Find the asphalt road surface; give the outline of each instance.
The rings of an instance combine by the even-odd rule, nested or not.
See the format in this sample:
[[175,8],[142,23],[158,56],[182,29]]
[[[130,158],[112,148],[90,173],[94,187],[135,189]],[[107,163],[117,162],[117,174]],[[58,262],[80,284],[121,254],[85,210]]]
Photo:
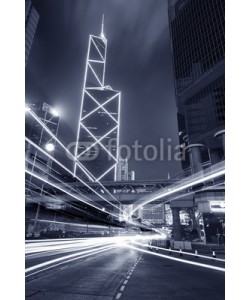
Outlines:
[[[141,252],[121,245],[120,247],[86,257],[59,265],[44,272],[40,272],[34,276],[27,277],[26,288],[26,299],[39,300],[51,299],[56,300],[76,300],[80,299],[87,300],[109,300],[114,299],[129,300],[133,299],[138,300],[169,300],[223,300],[225,297],[224,286],[225,282],[225,273],[221,271],[191,265],[167,259],[169,256],[165,251],[166,258],[155,256],[151,254]],[[200,258],[192,258],[190,260],[208,264],[221,266],[223,264]],[[34,256],[31,261],[27,258],[27,265],[30,266],[36,263],[41,263],[41,258]],[[178,253],[170,256],[178,258]]]

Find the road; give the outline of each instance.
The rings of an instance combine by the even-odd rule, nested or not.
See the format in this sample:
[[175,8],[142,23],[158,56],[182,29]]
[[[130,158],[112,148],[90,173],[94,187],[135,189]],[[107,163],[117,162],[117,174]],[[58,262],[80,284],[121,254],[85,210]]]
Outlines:
[[[133,299],[138,300],[150,300],[154,299],[165,300],[212,300],[222,300],[225,298],[224,287],[225,273],[219,270],[210,269],[177,261],[169,260],[169,258],[180,258],[178,254],[168,255],[164,252],[165,257],[159,257],[146,253],[121,245],[121,246],[102,252],[78,259],[71,262],[67,262],[33,276],[27,277],[26,288],[26,299],[39,300],[49,299],[58,300],[76,300],[80,299],[87,300],[109,300],[114,299],[129,300]],[[40,257],[33,256],[27,260],[27,267],[46,261]],[[201,263],[208,263],[207,259],[197,258],[191,258],[190,261],[197,261]],[[220,262],[213,262],[210,264],[221,266]],[[53,258],[58,258],[58,254],[53,254]],[[180,259],[187,259],[185,255]]]

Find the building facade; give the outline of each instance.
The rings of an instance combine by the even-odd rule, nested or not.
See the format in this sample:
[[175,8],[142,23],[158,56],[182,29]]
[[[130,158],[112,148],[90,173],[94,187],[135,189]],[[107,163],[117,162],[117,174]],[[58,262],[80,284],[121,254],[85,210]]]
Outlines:
[[[182,163],[183,171],[183,176],[187,176],[200,172],[204,172],[205,169],[224,161],[225,157],[225,47],[225,0],[169,0],[169,19],[175,83],[176,101],[178,111],[179,141],[184,155]],[[214,219],[217,219],[216,210],[211,210],[211,201],[216,201],[220,203],[225,200],[224,186],[223,181],[218,185],[213,185],[209,191],[196,193],[194,197],[194,207],[198,207],[197,217],[205,219],[209,216],[214,215]],[[219,222],[215,221],[214,230],[207,232],[207,236],[204,240],[209,241],[213,241],[219,231],[222,236],[224,230],[221,224],[225,221],[220,218]],[[223,214],[224,208],[219,211]],[[202,223],[198,220],[197,224]]]
[[34,38],[38,22],[39,22],[39,15],[38,13],[32,4],[33,3],[29,0],[28,0],[26,1],[25,2],[25,66],[27,62],[30,52]]
[[120,157],[118,161],[117,167],[117,171],[116,180],[119,181],[128,181],[129,179],[128,165],[128,161],[127,158],[122,158]]
[[82,97],[79,122],[78,127],[77,141],[75,149],[75,156],[74,173],[89,181],[110,180],[116,180],[117,171],[119,138],[120,106],[121,93],[113,89],[105,83],[105,75],[107,48],[107,40],[104,35],[102,22],[102,30],[100,36],[89,35],[89,40]]

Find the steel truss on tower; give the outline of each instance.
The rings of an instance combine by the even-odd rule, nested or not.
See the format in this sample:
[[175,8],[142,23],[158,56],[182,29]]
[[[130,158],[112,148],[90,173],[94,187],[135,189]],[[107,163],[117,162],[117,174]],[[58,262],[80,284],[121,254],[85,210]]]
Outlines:
[[104,35],[103,28],[104,23],[102,20],[102,28],[100,36],[89,35],[89,39],[82,96],[76,146],[75,151],[74,173],[79,176],[84,174],[84,177],[91,181],[108,180],[116,180],[116,171],[118,158],[120,111],[121,92],[112,89],[109,85],[105,85],[105,76],[107,45],[107,40]]

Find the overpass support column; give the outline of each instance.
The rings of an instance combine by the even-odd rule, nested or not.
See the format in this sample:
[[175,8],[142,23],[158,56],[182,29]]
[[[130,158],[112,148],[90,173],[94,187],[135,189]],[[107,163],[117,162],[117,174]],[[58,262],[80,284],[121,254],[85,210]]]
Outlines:
[[172,209],[173,223],[173,232],[174,240],[179,241],[182,239],[182,234],[181,230],[180,217],[179,212],[180,214],[180,208],[176,207],[172,207],[174,208],[170,208]]
[[215,139],[221,139],[223,150],[225,155],[225,130],[221,130],[217,132],[216,132],[214,136]]
[[192,171],[193,174],[199,172],[203,170],[202,164],[202,160],[200,148],[205,146],[202,144],[190,144],[184,149],[187,150],[190,156],[191,167]]
[[193,208],[192,208],[190,209],[189,210],[189,214],[190,218],[192,221],[192,223],[193,229],[197,229],[198,227],[197,222]]

